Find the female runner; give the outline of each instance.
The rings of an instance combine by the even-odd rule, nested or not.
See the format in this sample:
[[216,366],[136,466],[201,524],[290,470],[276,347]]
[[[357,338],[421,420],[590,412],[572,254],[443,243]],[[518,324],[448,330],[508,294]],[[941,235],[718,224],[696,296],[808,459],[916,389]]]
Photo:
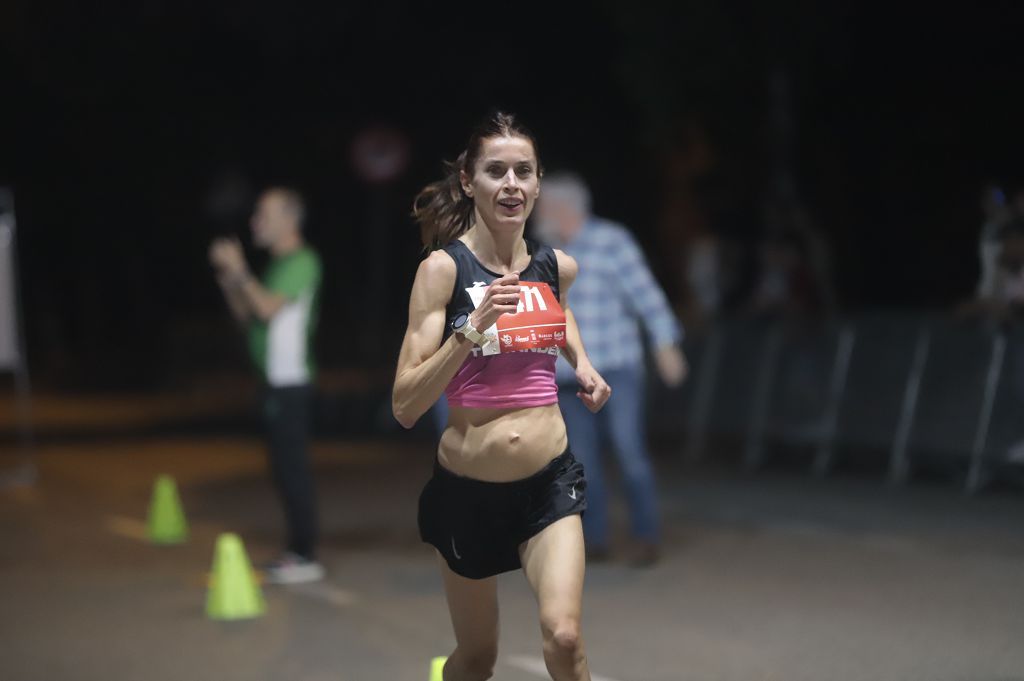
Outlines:
[[481,681],[491,677],[497,656],[499,618],[495,575],[521,567],[538,600],[545,663],[554,681],[590,681],[580,626],[585,558],[580,515],[585,508],[585,482],[582,468],[568,449],[566,430],[558,406],[554,370],[559,348],[574,367],[580,386],[578,397],[595,413],[610,397],[610,389],[588,360],[566,298],[578,270],[573,258],[524,238],[524,227],[540,191],[540,170],[535,139],[512,115],[497,113],[479,125],[444,179],[423,189],[413,204],[425,247],[433,249],[418,268],[411,294],[408,326],[400,354],[393,394],[395,418],[408,429],[445,393],[450,407],[449,420],[440,440],[434,471],[419,500],[420,536],[437,550],[457,645],[444,667],[444,681]]

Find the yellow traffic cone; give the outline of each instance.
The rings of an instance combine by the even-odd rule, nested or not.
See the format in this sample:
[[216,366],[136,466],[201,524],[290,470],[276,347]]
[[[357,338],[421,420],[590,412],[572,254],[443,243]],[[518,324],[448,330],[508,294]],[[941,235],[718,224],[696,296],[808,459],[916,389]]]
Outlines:
[[172,477],[168,475],[159,475],[155,482],[150,504],[147,525],[147,537],[151,542],[161,544],[173,544],[185,542],[188,536],[188,528],[175,483]]
[[216,546],[211,578],[207,593],[206,606],[206,613],[209,618],[219,620],[234,620],[258,617],[265,613],[266,605],[260,588],[254,576],[252,568],[240,538],[234,533],[223,533],[218,538]]
[[434,657],[431,662],[430,681],[443,681],[443,670],[447,660],[447,657]]

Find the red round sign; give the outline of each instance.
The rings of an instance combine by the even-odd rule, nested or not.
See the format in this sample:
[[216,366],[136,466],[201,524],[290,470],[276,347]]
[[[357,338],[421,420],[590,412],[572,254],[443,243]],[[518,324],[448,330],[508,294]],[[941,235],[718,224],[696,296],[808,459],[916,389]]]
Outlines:
[[352,160],[357,174],[364,180],[371,183],[384,183],[394,180],[403,173],[409,163],[409,144],[404,134],[392,128],[384,126],[375,126],[366,129],[357,134],[353,141],[352,150]]

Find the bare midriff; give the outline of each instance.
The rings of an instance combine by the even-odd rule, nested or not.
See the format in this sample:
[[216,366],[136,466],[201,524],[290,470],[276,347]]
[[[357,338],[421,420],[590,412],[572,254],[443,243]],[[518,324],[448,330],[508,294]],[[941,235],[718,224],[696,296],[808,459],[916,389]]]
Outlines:
[[537,472],[567,448],[566,429],[557,403],[543,406],[507,409],[490,409],[451,407],[448,424],[440,440],[438,458],[441,465],[456,474],[479,480],[493,482],[506,482],[526,478]]

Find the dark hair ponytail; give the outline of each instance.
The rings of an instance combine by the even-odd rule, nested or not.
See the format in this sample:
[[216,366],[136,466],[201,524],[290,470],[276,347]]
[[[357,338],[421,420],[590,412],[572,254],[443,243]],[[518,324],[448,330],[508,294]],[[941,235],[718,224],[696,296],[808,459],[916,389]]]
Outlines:
[[422,242],[425,248],[429,250],[445,246],[455,240],[471,226],[474,209],[474,201],[463,192],[460,179],[460,172],[464,167],[466,152],[462,152],[455,162],[445,162],[445,177],[422,188],[414,200],[412,215],[419,224]]
[[471,134],[465,150],[458,157],[455,162],[446,162],[444,178],[423,188],[414,199],[412,214],[420,226],[421,239],[425,248],[429,250],[446,246],[468,230],[473,225],[474,201],[463,192],[459,173],[464,170],[471,178],[485,139],[496,137],[522,137],[530,141],[539,160],[539,153],[534,135],[511,114],[495,112],[480,123]]

